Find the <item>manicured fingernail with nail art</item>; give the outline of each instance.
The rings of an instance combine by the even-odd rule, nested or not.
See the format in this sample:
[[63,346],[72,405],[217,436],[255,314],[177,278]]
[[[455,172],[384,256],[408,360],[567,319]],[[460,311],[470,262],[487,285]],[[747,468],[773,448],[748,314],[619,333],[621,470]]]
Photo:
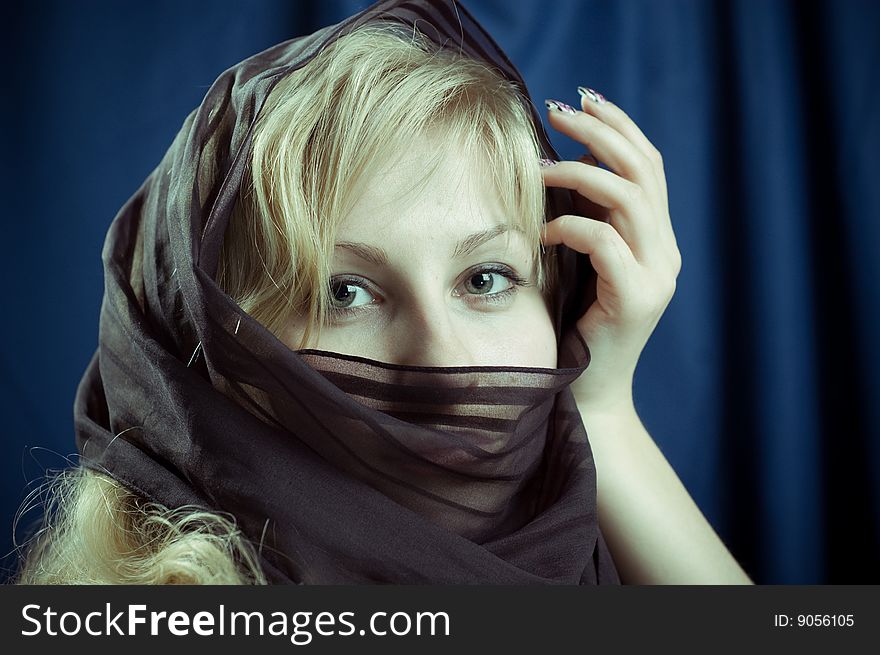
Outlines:
[[602,94],[597,91],[593,89],[581,86],[577,86],[577,90],[581,97],[586,96],[592,101],[598,104],[606,103],[606,98]]
[[541,167],[547,167],[552,166],[558,163],[558,161],[552,159],[542,158],[539,161]]
[[578,112],[574,108],[567,104],[556,100],[545,100],[545,106],[550,110],[570,114],[575,114]]

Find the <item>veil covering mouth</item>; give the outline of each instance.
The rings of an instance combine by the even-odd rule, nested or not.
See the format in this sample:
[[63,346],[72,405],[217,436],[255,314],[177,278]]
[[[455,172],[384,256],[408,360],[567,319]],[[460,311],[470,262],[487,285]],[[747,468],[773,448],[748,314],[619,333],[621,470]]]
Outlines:
[[[233,515],[242,531],[258,548],[260,561],[269,582],[313,584],[620,584],[619,577],[598,524],[595,466],[585,429],[569,385],[589,366],[589,349],[573,325],[595,296],[595,275],[587,257],[567,249],[556,252],[558,273],[552,313],[559,346],[557,368],[401,366],[314,349],[292,350],[224,293],[215,280],[223,237],[245,175],[255,120],[275,82],[304,65],[323,47],[368,21],[391,20],[415,27],[434,42],[485,62],[528,94],[519,72],[463,6],[454,0],[384,0],[339,23],[263,51],[223,72],[188,118],[160,164],[114,218],[103,246],[105,292],[100,313],[99,344],[78,387],[74,410],[77,445],[83,466],[110,475],[137,494],[171,508],[192,505]],[[555,216],[572,211],[570,191],[548,187],[548,211]],[[532,106],[529,110],[545,157],[558,159]]]

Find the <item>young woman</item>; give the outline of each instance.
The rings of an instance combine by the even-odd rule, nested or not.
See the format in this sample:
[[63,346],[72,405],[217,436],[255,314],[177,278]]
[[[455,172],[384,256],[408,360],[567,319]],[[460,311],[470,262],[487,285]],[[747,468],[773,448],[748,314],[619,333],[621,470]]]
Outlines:
[[342,23],[260,53],[223,74],[185,124],[164,160],[114,220],[104,246],[106,285],[98,349],[78,390],[75,415],[81,466],[56,481],[44,529],[34,538],[19,579],[25,583],[655,583],[748,583],[747,578],[710,527],[642,426],[633,407],[632,380],[638,357],[673,293],[681,262],[669,218],[661,157],[626,114],[595,91],[581,88],[581,108],[547,100],[550,125],[591,150],[581,161],[558,162],[518,74],[491,39],[457,2],[380,2]]

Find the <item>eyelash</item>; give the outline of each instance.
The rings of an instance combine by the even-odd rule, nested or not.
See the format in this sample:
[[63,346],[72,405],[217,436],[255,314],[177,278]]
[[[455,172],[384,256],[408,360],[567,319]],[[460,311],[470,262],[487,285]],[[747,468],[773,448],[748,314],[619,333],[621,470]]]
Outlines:
[[[509,267],[498,264],[488,264],[474,269],[466,273],[465,280],[482,273],[497,273],[508,279],[513,284],[503,291],[489,294],[468,294],[482,299],[478,302],[492,305],[504,302],[517,292],[518,288],[532,286],[527,279],[520,276]],[[352,308],[346,307],[335,307],[331,305],[331,313],[338,318],[354,315],[369,305]],[[330,281],[340,284],[347,284],[364,288],[364,280],[358,278],[345,277]]]

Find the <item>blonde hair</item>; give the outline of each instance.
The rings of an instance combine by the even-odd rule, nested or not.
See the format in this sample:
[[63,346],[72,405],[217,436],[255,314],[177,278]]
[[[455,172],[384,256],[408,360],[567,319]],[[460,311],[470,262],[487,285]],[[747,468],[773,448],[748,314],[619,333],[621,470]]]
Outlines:
[[[351,190],[412,141],[438,131],[444,144],[455,144],[466,152],[479,153],[484,171],[491,174],[511,225],[523,230],[534,245],[538,285],[547,293],[553,277],[541,256],[539,233],[545,210],[545,197],[538,160],[540,152],[526,102],[515,85],[481,62],[438,47],[418,33],[390,23],[363,26],[324,48],[309,64],[278,81],[257,118],[249,170],[225,235],[217,276],[218,284],[246,311],[277,335],[294,312],[310,318],[301,343],[320,331],[328,313],[330,268],[335,228],[356,199]],[[81,468],[60,475],[51,485],[49,508],[43,528],[35,535],[17,581],[24,584],[43,583],[161,584],[170,583],[265,583],[252,547],[230,518],[199,509],[170,509],[145,501],[108,476]],[[426,182],[448,150],[426,164]]]
[[420,34],[393,22],[365,26],[327,46],[304,68],[280,80],[270,94],[255,126],[251,167],[227,229],[217,275],[218,284],[246,311],[278,336],[293,315],[306,317],[307,324],[299,347],[304,347],[326,322],[330,300],[330,268],[336,228],[356,200],[355,188],[415,141],[439,133],[441,148],[426,165],[425,184],[453,147],[468,153],[479,153],[478,162],[493,179],[511,227],[519,227],[533,245],[538,285],[547,295],[552,276],[546,275],[541,255],[540,233],[545,211],[545,195],[539,163],[539,144],[525,99],[515,85],[482,62],[439,47]]
[[62,472],[33,494],[47,493],[46,512],[41,529],[31,539],[30,549],[15,582],[21,584],[243,584],[266,583],[255,552],[232,520],[220,514],[190,507],[172,509],[144,500],[110,477],[82,467]]

